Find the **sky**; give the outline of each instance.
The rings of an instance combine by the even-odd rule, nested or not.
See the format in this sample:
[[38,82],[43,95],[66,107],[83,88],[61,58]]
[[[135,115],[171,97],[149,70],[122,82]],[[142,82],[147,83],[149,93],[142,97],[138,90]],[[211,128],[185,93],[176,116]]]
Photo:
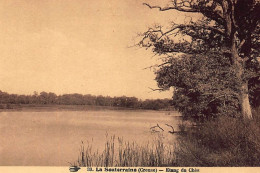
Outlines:
[[34,1],[36,0],[0,0],[0,90],[10,93],[21,94],[31,94],[35,91],[39,92],[44,91],[58,94],[73,93],[112,96],[134,96],[143,99],[172,98],[172,91],[160,92],[151,92],[149,88],[157,88],[155,77],[153,71],[145,68],[157,63],[159,60],[153,56],[151,50],[147,50],[136,47],[130,47],[137,41],[137,33],[144,32],[148,27],[158,23],[166,24],[172,21],[182,21],[186,19],[181,13],[173,12],[160,12],[157,10],[152,10],[141,4],[147,2],[158,5],[159,1],[153,0],[50,0]]

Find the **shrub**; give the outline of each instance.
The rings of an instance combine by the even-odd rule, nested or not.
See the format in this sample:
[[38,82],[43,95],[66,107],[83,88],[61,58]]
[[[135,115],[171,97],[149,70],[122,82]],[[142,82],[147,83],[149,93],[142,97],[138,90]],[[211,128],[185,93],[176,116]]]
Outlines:
[[180,166],[260,166],[260,122],[259,115],[255,114],[254,120],[248,120],[223,116],[219,117],[216,119],[207,121],[200,125],[196,127],[189,127],[185,134],[179,136],[178,141],[179,146],[175,152],[176,156],[176,164]]

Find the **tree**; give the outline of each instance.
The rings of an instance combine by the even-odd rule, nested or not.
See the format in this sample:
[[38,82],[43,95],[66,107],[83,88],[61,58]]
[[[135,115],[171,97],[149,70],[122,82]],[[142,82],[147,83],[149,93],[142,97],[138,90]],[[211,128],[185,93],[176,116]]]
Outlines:
[[179,58],[171,59],[169,65],[161,67],[156,73],[156,77],[159,87],[166,88],[173,86],[175,87],[173,99],[173,104],[175,108],[181,112],[184,117],[203,118],[208,118],[215,117],[219,115],[226,115],[233,116],[238,114],[239,104],[237,97],[237,92],[239,89],[236,76],[231,69],[230,71],[231,65],[228,58],[215,55],[205,57],[204,55],[194,55],[190,56],[180,56]]
[[[196,57],[201,56],[208,59],[213,56],[220,58],[220,62],[224,59],[228,58],[230,63],[229,69],[231,73],[235,75],[236,83],[238,86],[238,90],[234,90],[231,97],[236,97],[239,102],[239,109],[243,116],[248,118],[252,118],[252,113],[249,98],[249,93],[248,86],[251,78],[259,78],[259,63],[257,59],[260,57],[260,17],[259,13],[260,9],[260,0],[172,0],[171,5],[166,7],[155,6],[145,3],[146,6],[152,9],[158,9],[161,11],[176,10],[185,13],[195,13],[203,15],[200,20],[192,20],[185,24],[177,24],[173,22],[171,28],[166,30],[161,26],[157,26],[148,29],[148,31],[142,34],[142,39],[139,44],[141,46],[147,48],[152,48],[154,53],[164,57],[164,61],[163,64],[159,65],[160,70],[164,70],[172,63],[172,59],[182,56],[191,57]],[[185,38],[183,41],[176,41],[178,36]],[[171,87],[168,85],[158,85],[162,87]],[[188,88],[188,90],[193,90],[193,88]],[[230,79],[224,79],[228,81]]]

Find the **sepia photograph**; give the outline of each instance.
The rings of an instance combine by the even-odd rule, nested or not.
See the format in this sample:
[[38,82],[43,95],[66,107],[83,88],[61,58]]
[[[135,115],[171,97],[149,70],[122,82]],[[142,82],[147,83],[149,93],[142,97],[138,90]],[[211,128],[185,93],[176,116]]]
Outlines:
[[202,172],[199,167],[260,167],[260,0],[254,0],[42,0],[0,0],[0,139],[0,169],[7,167],[65,167],[67,172],[113,172]]

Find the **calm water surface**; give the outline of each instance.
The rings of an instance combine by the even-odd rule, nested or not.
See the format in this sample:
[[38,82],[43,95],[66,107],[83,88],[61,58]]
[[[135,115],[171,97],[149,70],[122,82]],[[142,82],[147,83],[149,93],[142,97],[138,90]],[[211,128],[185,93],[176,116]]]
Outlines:
[[[118,137],[123,137],[125,141],[134,141],[141,145],[151,140],[159,134],[151,134],[150,127],[155,126],[158,122],[163,128],[167,128],[166,123],[173,125],[176,129],[179,120],[178,113],[174,112],[170,114],[164,112],[148,111],[60,111],[58,112],[0,112],[0,166],[68,166],[68,162],[74,162],[77,158],[82,140],[85,144],[90,142],[94,148],[103,150],[106,139],[106,134]],[[170,135],[166,133],[164,135],[165,142],[170,143],[175,139]]]

